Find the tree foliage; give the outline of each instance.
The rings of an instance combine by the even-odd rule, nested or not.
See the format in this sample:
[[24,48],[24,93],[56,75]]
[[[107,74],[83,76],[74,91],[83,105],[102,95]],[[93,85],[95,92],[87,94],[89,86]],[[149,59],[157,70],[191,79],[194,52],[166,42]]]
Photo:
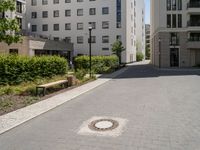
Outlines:
[[[18,33],[20,30],[19,23],[16,18],[10,18],[4,17],[0,19],[0,42],[4,42],[8,44],[9,45],[13,43],[16,43],[20,41],[20,35],[15,34]],[[13,12],[15,9],[15,1],[13,0],[0,0],[0,13],[4,14],[5,12],[9,11]]]
[[121,53],[126,50],[125,49],[123,46],[121,41],[117,40],[112,44],[112,50],[113,54],[117,55],[119,59],[120,65],[121,63]]
[[[117,56],[116,55],[113,55],[109,56],[92,56],[92,71],[95,73],[101,73],[99,74],[104,73],[109,71],[109,70],[117,68],[119,64],[119,60]],[[90,67],[89,60],[89,56],[79,56],[75,58],[75,67],[77,71],[80,70],[86,70],[88,71]]]
[[146,59],[150,59],[151,51],[150,53],[150,48],[148,47],[146,47],[146,54],[145,52],[146,56]]

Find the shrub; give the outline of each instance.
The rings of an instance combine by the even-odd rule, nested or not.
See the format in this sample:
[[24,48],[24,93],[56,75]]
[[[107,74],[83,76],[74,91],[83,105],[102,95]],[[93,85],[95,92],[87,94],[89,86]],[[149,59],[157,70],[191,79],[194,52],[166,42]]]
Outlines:
[[136,61],[142,61],[144,58],[144,54],[141,52],[137,52],[136,55]]
[[33,57],[14,55],[0,55],[0,85],[6,85],[4,84],[15,85],[24,82],[29,81],[33,81],[38,78],[48,77],[52,77],[52,76],[65,74],[67,70],[67,61],[63,58],[56,56],[49,56]]
[[[104,73],[110,70],[111,69],[118,67],[119,63],[119,58],[115,55],[111,55],[113,56],[92,56],[92,71],[95,73]],[[88,71],[90,66],[89,65],[89,56],[80,56],[75,58],[75,68],[78,69],[83,69]]]
[[82,80],[85,76],[87,73],[84,69],[78,69],[75,73],[76,78],[80,80]]

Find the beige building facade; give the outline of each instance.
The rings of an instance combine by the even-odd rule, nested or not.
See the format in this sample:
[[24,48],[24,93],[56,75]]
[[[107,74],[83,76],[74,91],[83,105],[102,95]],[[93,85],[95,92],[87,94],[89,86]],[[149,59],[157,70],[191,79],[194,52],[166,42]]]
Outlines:
[[67,43],[63,41],[55,41],[38,37],[28,36],[23,36],[21,42],[8,45],[5,43],[0,43],[0,53],[7,54],[16,54],[28,56],[48,55],[59,55],[64,57],[68,59],[68,60],[72,60],[73,54],[73,49],[74,51],[73,44],[71,43]]
[[157,67],[165,67],[163,68],[175,67],[179,68],[190,67],[200,65],[200,0],[152,0],[151,3],[151,51],[152,49],[151,56],[151,60],[153,65]]

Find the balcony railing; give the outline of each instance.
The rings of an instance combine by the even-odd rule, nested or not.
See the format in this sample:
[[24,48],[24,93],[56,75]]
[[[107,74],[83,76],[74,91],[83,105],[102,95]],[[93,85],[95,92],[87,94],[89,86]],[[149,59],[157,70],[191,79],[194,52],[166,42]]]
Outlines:
[[188,21],[187,25],[189,26],[187,27],[200,27],[200,20],[196,20],[198,21],[193,22],[195,21]]
[[199,37],[191,37],[187,40],[193,42],[194,42],[198,41],[199,43],[200,39],[200,35]]
[[200,8],[200,2],[190,2],[187,4],[187,8]]

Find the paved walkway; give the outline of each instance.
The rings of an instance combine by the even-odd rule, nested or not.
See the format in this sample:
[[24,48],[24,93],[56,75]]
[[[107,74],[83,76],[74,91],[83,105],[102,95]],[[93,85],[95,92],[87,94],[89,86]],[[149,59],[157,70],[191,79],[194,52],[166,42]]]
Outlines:
[[[5,133],[0,136],[0,149],[3,150],[200,150],[200,94],[199,90],[200,84],[200,73],[196,71],[157,70],[148,65],[131,65],[124,73],[89,92],[52,110]],[[103,116],[128,120],[124,125],[123,130],[117,137],[80,134],[79,132],[84,122],[94,117],[100,117]]]

